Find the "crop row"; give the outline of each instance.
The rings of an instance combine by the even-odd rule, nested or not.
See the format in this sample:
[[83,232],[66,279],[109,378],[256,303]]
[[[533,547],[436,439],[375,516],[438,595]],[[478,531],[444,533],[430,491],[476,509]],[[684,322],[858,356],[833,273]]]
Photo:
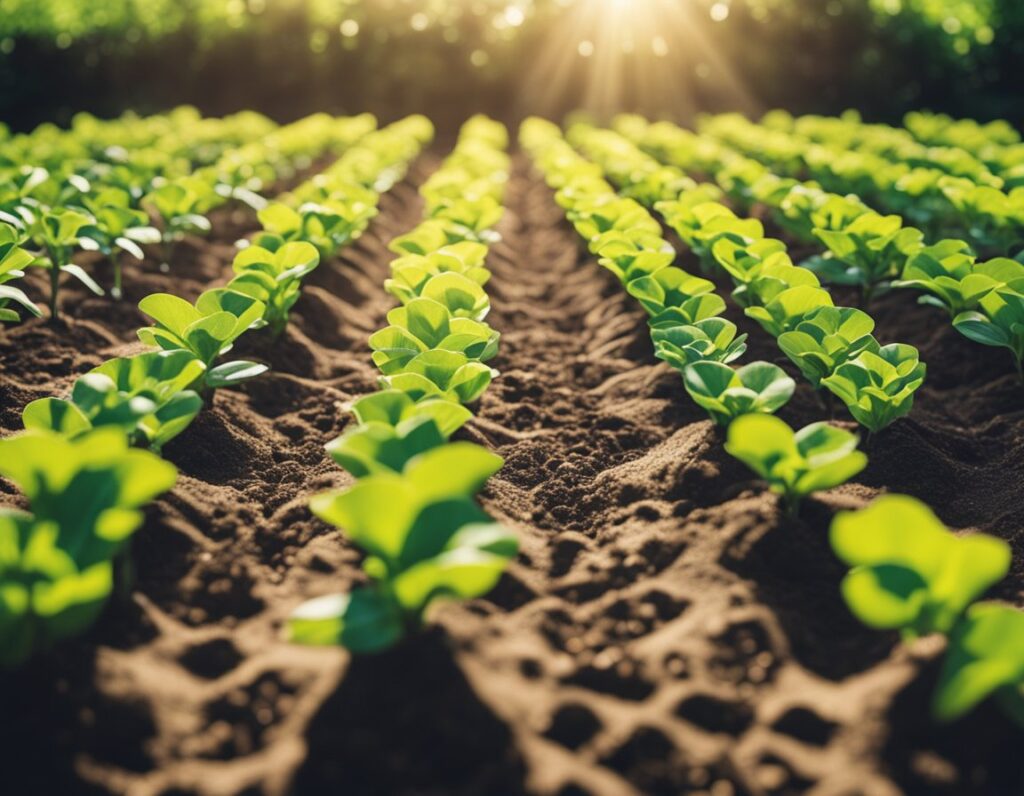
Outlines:
[[755,219],[741,219],[713,197],[720,196],[713,186],[697,185],[676,168],[662,166],[620,134],[579,124],[570,131],[570,137],[589,155],[610,170],[613,181],[655,206],[708,270],[722,269],[736,285],[731,297],[768,333],[814,388],[835,395],[870,433],[877,432],[911,410],[914,394],[924,381],[925,368],[915,347],[900,343],[881,345],[872,334],[876,322],[864,311],[853,307],[837,307],[812,270],[793,264],[783,241],[766,237],[762,223]]
[[[992,694],[1015,719],[1024,722],[1024,612],[1002,604],[974,601],[1009,571],[1011,549],[1004,541],[980,534],[961,538],[944,527],[926,506],[907,496],[884,496],[859,512],[841,512],[834,521],[830,537],[836,555],[851,568],[842,585],[842,593],[852,612],[869,627],[899,630],[907,640],[934,632],[948,635],[948,649],[933,703],[934,716],[944,721],[958,717]],[[853,435],[821,422],[795,432],[782,421],[749,403],[729,425],[725,449],[749,466],[795,506],[800,495],[838,485],[861,470],[867,462]],[[525,123],[520,139],[557,194],[557,200],[593,251],[600,255],[606,235],[632,240],[645,255],[668,251],[645,210],[633,200],[617,197],[609,184],[565,142],[556,126],[536,118]],[[606,162],[633,178],[623,178],[628,193],[659,195],[673,185],[685,193],[702,191],[675,171],[636,169],[636,158],[620,157],[627,148],[605,136],[602,140],[619,154]],[[592,154],[604,150],[589,131],[578,127],[574,138]],[[614,272],[614,263],[601,261]]]
[[[860,286],[866,303],[876,292],[894,287],[916,288],[926,293],[921,302],[943,307],[950,315],[954,327],[974,342],[1008,349],[1019,374],[1024,356],[1024,265],[1005,256],[980,262],[968,241],[947,238],[927,244],[920,229],[904,225],[899,215],[884,216],[870,209],[854,192],[843,195],[826,192],[816,183],[777,175],[759,160],[742,155],[712,137],[695,135],[668,123],[649,124],[637,117],[622,117],[616,127],[650,153],[689,172],[712,174],[719,185],[744,208],[756,202],[770,208],[774,222],[800,242],[824,244],[826,251],[802,263],[827,282]],[[1020,239],[1024,218],[1019,209],[1002,209],[994,223],[1005,239],[1004,248],[1013,249]],[[985,225],[969,208],[956,211],[962,223],[982,236]],[[751,123],[727,116],[721,125],[741,128]],[[858,155],[836,151],[831,159],[834,164]],[[849,192],[861,188],[853,179],[841,187]],[[1014,192],[1016,204],[1024,199],[1024,187]],[[1004,225],[1008,213],[1013,222]],[[928,205],[922,198],[917,206]]]
[[342,644],[355,653],[384,650],[421,625],[431,603],[438,598],[472,598],[490,591],[517,550],[516,538],[484,513],[473,498],[504,461],[476,443],[448,440],[472,415],[465,405],[477,400],[497,373],[486,364],[497,352],[499,334],[484,321],[491,305],[484,289],[490,275],[485,265],[489,244],[498,239],[493,229],[503,214],[501,202],[509,176],[508,137],[503,125],[478,115],[465,123],[453,152],[419,190],[425,205],[425,218],[414,230],[391,241],[390,248],[396,255],[384,288],[402,304],[387,314],[388,326],[369,337],[373,361],[381,373],[381,389],[350,404],[356,424],[327,446],[334,460],[357,480],[352,487],[315,496],[310,503],[314,514],[338,527],[368,555],[362,567],[369,582],[347,593],[322,596],[299,606],[288,623],[289,638],[301,644]]
[[[211,150],[205,124],[196,125],[197,139],[192,141],[192,127],[184,123],[173,144],[167,132],[152,138],[153,148],[130,150],[116,144],[100,147],[90,133],[81,153],[75,130],[58,135],[54,142],[40,132],[32,135],[35,146],[24,145],[18,159],[37,157],[50,168],[29,161],[11,162],[0,169],[0,321],[19,321],[14,304],[39,317],[41,310],[12,281],[23,276],[26,268],[36,267],[48,271],[50,317],[58,317],[61,277],[73,277],[99,296],[105,292],[92,275],[71,260],[77,250],[99,251],[114,269],[112,294],[118,299],[122,291],[121,265],[125,255],[141,261],[145,255],[142,246],[163,243],[164,270],[168,269],[173,245],[189,233],[207,233],[210,229],[207,213],[233,199],[260,208],[265,202],[257,192],[309,165],[315,158],[352,144],[376,126],[371,115],[338,119],[319,114],[269,132],[259,118],[242,113],[229,140],[241,144],[235,148]],[[112,141],[133,140],[132,133],[116,134],[103,124]],[[82,156],[59,159],[67,149]],[[201,165],[215,152],[217,158],[209,165]],[[135,122],[124,122],[132,130]]]
[[[265,366],[249,362],[218,363],[242,334],[272,324],[282,306],[290,307],[302,276],[319,263],[320,253],[307,241],[284,242],[276,251],[254,246],[243,249],[234,262],[238,275],[228,286],[206,290],[194,304],[166,293],[147,296],[139,306],[156,324],[139,330],[140,340],[159,349],[106,362],[76,380],[68,399],[44,398],[27,405],[23,414],[26,431],[0,441],[0,472],[19,486],[30,503],[31,513],[9,510],[0,511],[0,664],[18,664],[61,639],[81,631],[97,617],[113,587],[116,558],[125,555],[128,541],[143,519],[142,506],[174,485],[177,470],[158,456],[161,447],[190,424],[216,389],[262,373]],[[412,117],[364,137],[354,147],[359,150],[353,169],[332,168],[324,186],[340,202],[350,190],[365,198],[366,183],[392,182],[432,135],[431,124],[421,117]],[[371,176],[360,165],[375,162],[380,172]],[[266,302],[255,296],[256,288],[270,291]],[[252,273],[268,279],[242,280]]]

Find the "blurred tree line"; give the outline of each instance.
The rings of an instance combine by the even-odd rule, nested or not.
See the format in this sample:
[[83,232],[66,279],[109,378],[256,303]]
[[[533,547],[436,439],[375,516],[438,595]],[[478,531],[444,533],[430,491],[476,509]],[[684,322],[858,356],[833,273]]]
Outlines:
[[[384,121],[415,111],[426,112],[444,128],[451,128],[473,111],[484,111],[510,122],[535,110],[521,88],[558,23],[558,8],[516,21],[515,35],[494,35],[492,17],[467,14],[445,24],[408,26],[408,14],[395,22],[383,14],[329,28],[294,4],[263,14],[262,23],[219,29],[214,37],[199,21],[189,18],[172,31],[156,36],[133,30],[49,36],[23,34],[0,37],[0,120],[21,131],[47,120],[64,122],[79,109],[110,117],[128,108],[151,113],[179,103],[193,104],[209,115],[253,107],[285,122],[316,110],[335,112],[373,111]],[[881,20],[874,0],[772,0],[767,8],[753,0],[729,0],[726,18],[706,11],[723,0],[678,0],[700,6],[702,13],[690,15],[693,35],[718,55],[713,64],[696,58],[678,65],[668,79],[686,87],[694,102],[685,109],[672,103],[668,92],[644,91],[646,105],[639,106],[628,84],[621,94],[621,109],[687,120],[694,107],[711,112],[732,109],[735,96],[723,88],[729,79],[744,86],[759,108],[783,107],[796,112],[834,113],[855,106],[869,119],[896,122],[908,108],[925,108],[978,119],[1005,118],[1019,125],[1024,119],[1024,92],[1019,79],[1024,60],[1024,0],[992,0],[991,40],[965,51],[950,45],[950,33],[897,0],[887,18]],[[555,116],[571,110],[579,98],[579,82],[593,63],[581,57],[571,63],[560,98],[546,112]]]

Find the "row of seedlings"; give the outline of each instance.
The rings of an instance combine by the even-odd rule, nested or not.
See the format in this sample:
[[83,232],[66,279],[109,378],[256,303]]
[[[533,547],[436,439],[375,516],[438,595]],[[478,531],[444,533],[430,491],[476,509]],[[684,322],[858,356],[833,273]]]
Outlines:
[[[831,181],[830,186],[851,192],[845,195],[826,192],[816,183],[777,175],[761,162],[742,155],[708,137],[698,137],[665,123],[651,125],[631,117],[619,121],[619,129],[650,151],[678,165],[711,174],[733,199],[746,206],[756,202],[770,208],[775,222],[800,242],[825,244],[827,252],[811,257],[803,264],[831,283],[859,285],[866,300],[878,291],[894,287],[916,289],[925,294],[918,301],[945,309],[956,329],[977,343],[1008,349],[1018,373],[1024,377],[1024,263],[1003,256],[979,262],[971,243],[951,237],[927,245],[923,233],[915,227],[904,226],[899,215],[883,216],[871,210],[855,193],[865,189],[863,181],[852,177],[845,182]],[[1003,240],[996,249],[1020,244],[1019,226],[1007,226],[1008,210],[995,211],[993,202],[981,201],[976,211],[959,207],[953,215],[975,232],[974,240],[987,236],[989,250],[997,235]],[[932,206],[924,196],[898,211],[911,218],[910,208]],[[994,227],[980,220],[978,213],[991,211]],[[829,162],[839,164],[846,157],[836,151]],[[1012,212],[1024,219],[1019,209]]]
[[[940,632],[948,636],[948,647],[932,706],[933,715],[943,722],[962,716],[992,694],[1016,721],[1024,719],[1024,611],[995,602],[975,602],[984,592],[1008,573],[1011,556],[1007,543],[982,533],[961,537],[946,529],[927,507],[912,497],[894,495],[881,497],[859,512],[841,512],[835,519],[830,536],[834,552],[851,569],[841,585],[842,594],[852,613],[871,628],[900,630],[905,640]],[[792,501],[803,493],[799,479],[836,478],[838,484],[864,467],[867,461],[859,451],[838,448],[819,459],[820,470],[805,474],[792,472],[792,432],[773,423],[777,418],[753,415],[738,418],[730,427],[727,448]],[[605,136],[619,154],[608,161],[623,173],[652,174],[639,158],[624,157],[624,148]],[[581,142],[589,151],[600,150],[600,144]]]
[[[638,298],[651,315],[649,322],[657,356],[680,370],[688,393],[718,423],[729,427],[726,448],[757,471],[786,500],[789,511],[796,512],[801,496],[843,483],[866,466],[866,456],[856,450],[858,439],[854,434],[820,421],[797,431],[770,414],[786,403],[796,387],[792,379],[773,363],[754,362],[734,370],[728,365],[745,347],[733,323],[717,316],[725,309],[725,301],[713,291],[713,283],[672,265],[675,253],[660,235],[661,226],[641,204],[631,197],[620,197],[602,176],[600,167],[584,159],[566,142],[557,126],[542,119],[530,119],[521,127],[521,142],[556,193],[556,199],[599,261],[622,280],[630,294]],[[659,195],[664,189],[693,190],[693,184],[675,170],[661,169],[632,184],[636,195]],[[770,439],[774,442],[770,451],[758,443]]]
[[[794,265],[782,241],[765,236],[763,225],[756,219],[742,219],[718,201],[710,200],[717,188],[704,185],[676,194],[666,190],[655,206],[678,235],[693,250],[707,269],[722,269],[737,286],[731,295],[747,316],[758,322],[815,389],[837,397],[869,434],[875,434],[911,410],[915,393],[923,383],[926,369],[915,347],[901,343],[881,345],[873,335],[875,323],[869,314],[857,308],[835,306],[830,292],[822,287],[816,274],[806,267]],[[637,175],[662,166],[619,133],[577,125],[572,134],[577,143],[601,163],[629,162]]]
[[[731,135],[719,135],[722,122],[711,125],[721,139],[782,174],[793,175],[801,168],[830,190],[856,194],[872,206],[886,208],[924,228],[933,244],[927,245],[911,226],[897,231],[906,243],[872,278],[884,285],[922,291],[920,303],[943,308],[959,331],[974,342],[1008,349],[1021,376],[1024,352],[1024,265],[1019,260],[1024,251],[1024,186],[1005,193],[992,185],[978,184],[963,176],[935,175],[935,169],[906,171],[908,166],[868,152],[848,152],[782,133],[777,135],[804,154],[787,165],[751,145],[767,129],[729,117]],[[843,230],[812,230],[830,250],[810,263],[835,280],[862,278],[867,271],[856,267],[854,247],[865,248],[876,242],[885,228],[900,229],[896,216],[883,217],[867,210],[849,220]],[[978,253],[992,256],[980,262]],[[1016,254],[1017,259],[994,255]],[[951,233],[959,237],[938,238]]]
[[780,111],[768,114],[760,125],[734,113],[702,119],[699,132],[758,161],[779,175],[796,178],[808,176],[824,189],[842,194],[853,193],[869,205],[898,214],[933,238],[951,234],[969,241],[972,247],[987,256],[1003,255],[1019,245],[1024,223],[1024,190],[1013,188],[1007,191],[1005,179],[990,171],[986,165],[964,150],[928,147],[913,139],[908,132],[860,123],[850,118],[806,117],[795,119]]
[[333,459],[357,480],[351,487],[315,496],[310,505],[315,515],[337,527],[367,554],[363,567],[367,582],[348,593],[327,595],[302,604],[289,619],[287,637],[300,644],[340,644],[355,653],[375,652],[391,647],[423,625],[432,604],[439,599],[470,599],[490,592],[517,551],[516,538],[484,513],[473,497],[503,464],[501,457],[471,442],[448,440],[472,415],[466,405],[477,400],[497,374],[485,363],[496,354],[499,334],[484,322],[490,306],[484,287],[490,275],[484,264],[489,244],[498,239],[493,229],[502,216],[502,199],[509,176],[508,137],[503,125],[478,115],[464,124],[453,152],[421,187],[426,217],[413,231],[392,241],[390,248],[396,255],[385,287],[402,305],[388,312],[388,326],[369,337],[373,360],[381,372],[381,389],[350,404],[357,423],[327,447]]
[[[61,276],[66,274],[83,282],[92,292],[103,292],[94,279],[83,269],[71,263],[71,255],[79,247],[99,251],[114,265],[114,294],[119,296],[121,285],[121,262],[124,255],[143,259],[142,245],[160,241],[160,232],[152,226],[142,201],[149,191],[168,181],[190,174],[194,168],[208,166],[231,149],[270,135],[277,126],[260,115],[246,112],[222,119],[201,119],[193,109],[180,108],[168,114],[141,119],[131,116],[105,123],[80,114],[66,132],[48,124],[6,142],[0,172],[0,245],[8,256],[0,258],[0,321],[19,321],[15,305],[39,317],[43,312],[19,289],[4,283],[22,277],[26,266],[49,268],[51,316],[55,317]],[[11,255],[17,246],[24,254]]]
[[11,302],[39,317],[43,312],[19,289],[5,283],[21,277],[28,266],[48,271],[50,317],[58,317],[61,277],[71,276],[99,296],[105,292],[96,280],[71,258],[77,250],[97,251],[113,266],[113,297],[122,295],[122,266],[125,256],[140,261],[145,257],[143,246],[162,244],[163,269],[167,269],[173,247],[186,235],[210,231],[209,212],[234,199],[258,208],[265,202],[258,192],[310,165],[313,159],[349,146],[376,126],[372,115],[337,119],[320,114],[271,131],[244,114],[233,139],[244,145],[222,151],[212,163],[193,168],[211,154],[206,122],[181,128],[181,140],[191,142],[191,130],[201,133],[193,144],[171,145],[165,134],[152,142],[169,147],[165,150],[128,150],[113,145],[102,151],[100,159],[66,160],[49,169],[29,164],[10,170],[0,187],[0,320],[19,320]]
[[[0,509],[0,664],[17,665],[65,638],[83,632],[99,615],[113,588],[116,558],[125,555],[129,538],[143,521],[143,505],[174,485],[177,470],[159,457],[160,449],[189,426],[217,387],[227,386],[262,371],[264,366],[245,362],[216,363],[245,331],[270,325],[275,307],[237,289],[238,285],[205,291],[195,305],[173,296],[159,294],[143,300],[140,307],[157,322],[139,331],[139,339],[159,350],[109,360],[77,379],[68,398],[43,398],[29,404],[22,413],[26,431],[0,441],[0,472],[23,491],[33,513]],[[368,136],[366,144],[402,158],[413,158],[421,146],[422,123],[405,121],[390,128],[407,139],[400,142],[386,130]],[[320,260],[315,248],[309,245],[312,267]]]

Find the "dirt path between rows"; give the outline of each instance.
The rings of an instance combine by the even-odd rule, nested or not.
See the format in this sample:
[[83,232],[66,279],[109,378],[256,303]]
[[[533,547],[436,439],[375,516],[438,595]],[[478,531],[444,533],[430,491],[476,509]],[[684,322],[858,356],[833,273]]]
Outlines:
[[[841,573],[824,536],[832,510],[861,504],[881,488],[910,492],[931,502],[948,522],[994,532],[1014,542],[1018,569],[997,595],[1022,604],[1021,398],[996,364],[903,296],[884,297],[878,310],[881,337],[919,344],[932,370],[914,415],[878,440],[861,481],[808,504],[802,522],[780,521],[774,499],[722,450],[720,437],[686,396],[677,374],[653,358],[642,311],[586,253],[544,185],[517,156],[500,243],[490,252],[492,323],[502,334],[497,379],[461,436],[494,447],[507,461],[481,497],[486,509],[519,533],[523,554],[488,598],[439,609],[435,628],[392,653],[354,661],[342,650],[297,648],[279,641],[280,622],[304,598],[349,588],[358,577],[359,553],[307,511],[309,495],[348,481],[322,449],[349,421],[339,404],[375,388],[366,340],[394,302],[383,292],[390,238],[413,227],[422,209],[414,188],[439,162],[430,154],[381,202],[381,213],[361,240],[312,275],[285,340],[273,347],[257,335],[238,352],[267,359],[274,371],[240,392],[229,392],[165,453],[183,473],[176,489],[153,506],[132,550],[138,576],[130,598],[114,603],[92,634],[0,683],[1,743],[13,765],[14,793],[247,794],[649,794],[768,795],[820,793],[1011,794],[1024,788],[1018,734],[989,707],[951,729],[934,729],[925,713],[940,651],[931,639],[905,650],[890,635],[867,632],[849,617],[836,592]],[[227,274],[232,242],[253,225],[245,217],[220,219],[212,241],[181,251],[172,276],[149,270],[129,278],[131,302],[117,308],[70,291],[67,307],[78,320],[53,330],[35,322],[0,335],[0,432],[14,431],[24,402],[65,389],[75,375],[132,342],[138,297],[160,289],[192,296]],[[808,389],[780,414],[795,425],[824,417]],[[749,359],[778,355],[754,326]],[[0,501],[17,502],[9,485],[0,484]]]

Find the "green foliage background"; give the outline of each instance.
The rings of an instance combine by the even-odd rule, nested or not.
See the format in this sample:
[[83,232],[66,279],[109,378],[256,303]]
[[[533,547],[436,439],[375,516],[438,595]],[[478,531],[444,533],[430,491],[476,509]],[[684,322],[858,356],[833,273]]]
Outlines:
[[[79,108],[107,115],[132,107],[147,111],[187,101],[212,114],[251,107],[286,120],[316,109],[341,111],[370,110],[387,119],[412,111],[427,111],[445,127],[479,109],[511,121],[533,110],[522,90],[529,68],[577,0],[475,0],[471,3],[427,0],[0,0],[0,117],[19,130],[49,119],[62,121]],[[783,107],[802,112],[835,112],[854,105],[871,117],[891,121],[912,106],[979,118],[1024,119],[1024,94],[1015,83],[1024,55],[1024,4],[1018,0],[664,0],[691,9],[695,35],[721,56],[721,64],[703,63],[696,55],[677,75],[702,110],[723,111],[727,68],[763,107]],[[627,84],[620,109],[678,117],[680,110],[656,99],[641,107]],[[566,112],[580,98],[576,82],[590,65],[578,58],[563,95]],[[728,8],[726,19],[713,20],[715,6]]]

